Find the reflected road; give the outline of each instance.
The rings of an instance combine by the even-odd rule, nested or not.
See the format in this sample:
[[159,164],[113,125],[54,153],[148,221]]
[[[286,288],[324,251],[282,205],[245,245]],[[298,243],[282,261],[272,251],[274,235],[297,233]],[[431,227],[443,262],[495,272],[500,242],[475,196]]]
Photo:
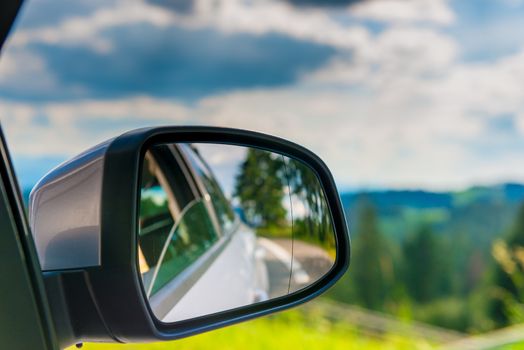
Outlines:
[[298,240],[293,243],[291,239],[271,238],[259,238],[258,242],[260,247],[264,248],[266,266],[268,271],[269,285],[269,297],[272,298],[288,294],[288,290],[292,292],[299,290],[306,286],[311,284],[327,273],[333,264],[333,259],[321,248],[310,243]]

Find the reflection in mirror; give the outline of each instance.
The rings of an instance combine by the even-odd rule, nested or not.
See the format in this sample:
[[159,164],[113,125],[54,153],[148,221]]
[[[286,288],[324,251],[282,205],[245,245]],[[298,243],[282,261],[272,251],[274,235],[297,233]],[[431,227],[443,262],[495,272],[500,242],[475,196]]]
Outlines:
[[336,245],[331,216],[322,187],[316,175],[306,164],[282,155],[259,149],[229,145],[180,143],[155,145],[146,151],[142,168],[139,213],[138,262],[144,289],[155,316],[165,322],[174,322],[211,314],[265,301],[292,293],[312,284],[327,273],[334,264]]

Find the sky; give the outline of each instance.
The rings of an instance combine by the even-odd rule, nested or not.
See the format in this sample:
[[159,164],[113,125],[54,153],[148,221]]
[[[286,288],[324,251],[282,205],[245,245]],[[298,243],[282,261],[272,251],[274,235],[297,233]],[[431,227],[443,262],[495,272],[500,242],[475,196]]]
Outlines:
[[0,58],[0,117],[22,187],[30,187],[51,168],[87,148],[133,128],[158,125],[208,125],[244,128],[280,136],[308,147],[327,162],[341,190],[365,188],[422,188],[442,190],[512,181],[524,183],[524,93],[524,0],[412,0],[324,1],[321,6],[309,0],[195,0],[105,1],[27,0]]

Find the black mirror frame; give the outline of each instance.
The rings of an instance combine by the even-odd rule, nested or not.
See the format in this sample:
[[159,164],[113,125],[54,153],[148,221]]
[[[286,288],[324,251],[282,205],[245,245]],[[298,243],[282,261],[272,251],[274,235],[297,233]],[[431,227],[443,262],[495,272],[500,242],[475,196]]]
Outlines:
[[[343,209],[332,175],[323,161],[310,151],[289,141],[256,132],[228,128],[193,126],[138,129],[127,133],[114,139],[107,149],[104,162],[101,215],[101,267],[87,268],[83,270],[84,279],[98,316],[98,322],[103,324],[96,327],[84,325],[82,333],[90,333],[87,339],[107,339],[121,342],[141,342],[177,339],[222,327],[299,305],[321,294],[334,284],[348,268],[350,259],[350,239]],[[279,153],[302,161],[314,170],[324,190],[331,213],[336,237],[337,253],[335,263],[329,272],[310,286],[291,294],[270,300],[210,315],[172,323],[163,323],[156,318],[149,306],[139,273],[137,254],[137,239],[139,186],[142,163],[146,149],[153,144],[174,142],[217,143],[255,147]]]

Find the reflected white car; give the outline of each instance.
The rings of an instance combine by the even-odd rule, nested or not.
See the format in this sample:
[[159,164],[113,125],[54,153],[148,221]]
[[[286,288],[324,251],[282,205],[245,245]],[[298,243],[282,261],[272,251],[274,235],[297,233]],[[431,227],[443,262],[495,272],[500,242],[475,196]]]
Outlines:
[[143,166],[139,215],[139,261],[143,284],[153,311],[158,318],[165,322],[179,321],[239,307],[268,299],[269,284],[263,249],[258,245],[256,233],[240,221],[222,191],[210,169],[197,152],[188,145],[160,145],[147,152]]

